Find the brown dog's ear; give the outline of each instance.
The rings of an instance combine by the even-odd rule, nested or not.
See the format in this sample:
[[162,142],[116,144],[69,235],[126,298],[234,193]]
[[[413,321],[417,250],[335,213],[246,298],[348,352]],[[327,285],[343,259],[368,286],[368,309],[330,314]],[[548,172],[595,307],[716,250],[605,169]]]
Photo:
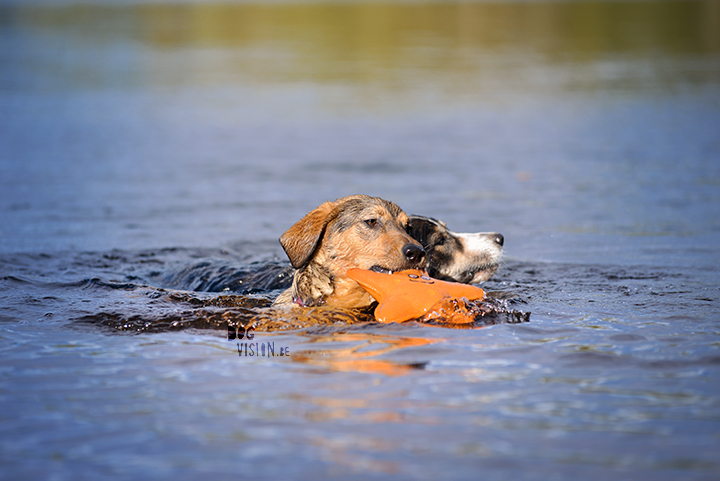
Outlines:
[[330,219],[330,215],[335,206],[336,202],[326,202],[310,212],[282,235],[279,240],[293,267],[297,269],[305,265],[310,259],[318,246],[323,235],[326,226]]

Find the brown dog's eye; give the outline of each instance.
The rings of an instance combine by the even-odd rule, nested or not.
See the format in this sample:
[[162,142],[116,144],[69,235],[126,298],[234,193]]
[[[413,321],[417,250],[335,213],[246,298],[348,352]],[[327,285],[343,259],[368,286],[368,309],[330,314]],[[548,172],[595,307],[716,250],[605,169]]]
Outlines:
[[378,223],[377,219],[376,219],[372,218],[374,219],[369,219],[365,220],[366,225],[372,228],[374,228],[376,227]]

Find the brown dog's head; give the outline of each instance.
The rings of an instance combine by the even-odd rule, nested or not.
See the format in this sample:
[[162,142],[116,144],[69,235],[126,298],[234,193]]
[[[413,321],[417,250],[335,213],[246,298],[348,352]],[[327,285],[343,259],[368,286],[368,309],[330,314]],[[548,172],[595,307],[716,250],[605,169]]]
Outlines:
[[406,233],[408,217],[396,204],[379,198],[363,195],[354,195],[323,204],[309,213],[281,236],[280,242],[296,271],[292,294],[296,301],[305,305],[318,305],[323,304],[341,307],[362,307],[372,304],[373,298],[346,274],[347,269],[355,267],[385,272],[425,267],[425,253],[421,245]]

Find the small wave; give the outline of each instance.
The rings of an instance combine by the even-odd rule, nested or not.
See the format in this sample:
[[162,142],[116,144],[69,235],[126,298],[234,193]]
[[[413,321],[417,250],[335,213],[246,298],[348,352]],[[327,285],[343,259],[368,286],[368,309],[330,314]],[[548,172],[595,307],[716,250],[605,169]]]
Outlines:
[[[98,289],[121,290],[132,291],[144,286],[138,284],[126,282],[122,283],[105,281],[99,278],[92,278],[81,281],[74,284],[76,286],[85,289]],[[68,287],[72,286],[71,283]]]
[[163,283],[169,287],[178,289],[208,292],[219,292],[228,291],[245,294],[258,293],[289,288],[292,282],[293,268],[286,262],[259,262],[248,265],[230,265],[226,262],[214,260],[205,260],[183,268],[179,271],[166,276]]
[[364,311],[349,311],[326,308],[315,308],[299,310],[277,309],[266,307],[232,307],[228,308],[210,307],[201,307],[193,309],[175,310],[155,313],[133,314],[117,312],[102,312],[77,318],[76,323],[87,324],[105,327],[117,331],[140,333],[145,332],[164,332],[191,329],[200,329],[223,330],[241,325],[246,327],[252,325],[256,330],[265,332],[294,330],[312,327],[340,325],[346,326],[361,323],[372,322],[371,314]]
[[[76,323],[95,325],[126,332],[162,332],[189,329],[225,329],[231,326],[252,326],[259,331],[281,331],[342,325],[348,326],[360,323],[376,323],[373,315],[374,305],[364,309],[340,309],[328,307],[302,308],[272,308],[270,298],[239,295],[224,295],[204,298],[188,292],[169,292],[160,290],[164,295],[160,297],[149,292],[145,294],[155,298],[155,302],[146,305],[142,312],[122,312],[104,311],[76,318]],[[530,314],[509,309],[505,301],[490,299],[472,304],[471,310],[475,321],[463,324],[455,324],[449,319],[432,312],[414,321],[419,324],[457,329],[473,329],[497,324],[529,322]]]
[[29,279],[25,278],[21,276],[7,275],[9,276],[3,276],[0,280],[1,281],[5,283],[22,284],[34,284],[35,282]]
[[[186,329],[226,329],[228,325],[253,324],[260,331],[278,331],[335,326],[347,326],[360,323],[376,324],[372,307],[364,310],[344,310],[325,307],[298,309],[274,308],[270,305],[280,291],[291,285],[293,269],[287,262],[273,259],[260,260],[257,254],[243,262],[237,255],[217,250],[205,251],[167,249],[141,252],[113,251],[109,253],[88,253],[38,257],[16,256],[12,259],[14,270],[0,280],[11,289],[25,290],[23,285],[31,284],[42,290],[36,297],[42,300],[51,295],[58,299],[69,299],[73,306],[68,316],[74,326],[90,325],[110,329],[115,332],[161,332]],[[512,310],[502,293],[493,293],[483,302],[464,306],[474,321],[456,325],[442,311],[414,321],[423,325],[459,328],[477,328],[496,324],[527,322],[530,314]],[[51,306],[58,316],[58,306]]]

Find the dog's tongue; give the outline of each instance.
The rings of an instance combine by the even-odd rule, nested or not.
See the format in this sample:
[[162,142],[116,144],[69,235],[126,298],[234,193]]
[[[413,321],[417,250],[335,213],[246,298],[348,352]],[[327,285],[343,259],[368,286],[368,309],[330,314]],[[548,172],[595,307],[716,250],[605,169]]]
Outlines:
[[352,268],[347,271],[347,275],[358,283],[380,303],[375,311],[375,317],[380,322],[402,322],[421,317],[442,300],[456,298],[465,298],[469,300],[480,300],[484,298],[484,291],[480,288],[464,284],[442,281],[430,278],[425,272],[418,270],[407,270],[389,274],[356,268]]

